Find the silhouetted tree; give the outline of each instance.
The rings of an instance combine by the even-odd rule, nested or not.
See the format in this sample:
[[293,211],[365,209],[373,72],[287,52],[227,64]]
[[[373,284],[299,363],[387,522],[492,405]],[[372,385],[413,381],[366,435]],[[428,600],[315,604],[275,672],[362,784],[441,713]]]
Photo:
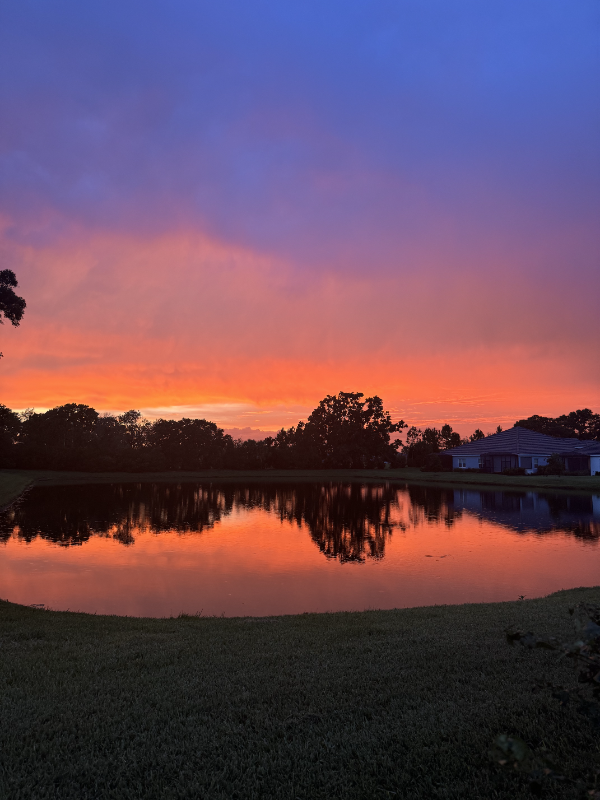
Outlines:
[[485,438],[485,435],[483,431],[479,429],[476,429],[473,434],[469,437],[469,441],[476,441]]
[[459,433],[454,431],[449,424],[444,424],[441,430],[429,426],[422,431],[412,425],[407,434],[407,441],[404,449],[407,459],[408,466],[426,468],[436,472],[442,462],[432,457],[442,450],[453,448],[463,443]]
[[569,438],[573,436],[572,431],[555,419],[538,415],[533,415],[528,418],[516,421],[515,426],[521,427],[533,431],[547,435],[564,438]]
[[[24,299],[16,294],[14,289],[18,287],[18,283],[14,272],[8,269],[0,270],[0,324],[3,324],[4,319],[8,319],[15,327],[19,325],[24,313],[26,307],[26,303]],[[2,353],[0,353],[0,358],[2,357]]]
[[442,425],[441,434],[441,443],[442,449],[450,449],[454,447],[460,446],[463,442],[459,433],[453,430],[449,424]]
[[401,420],[397,423],[393,423],[389,412],[384,410],[382,400],[377,395],[363,400],[363,393],[340,392],[337,396],[329,395],[323,399],[309,417],[306,424],[299,423],[295,432],[296,445],[302,455],[307,455],[315,467],[351,468],[370,467],[382,467],[384,463],[393,461],[401,444],[399,441],[391,442],[391,434],[401,431],[407,425]]
[[159,419],[153,423],[149,436],[150,445],[156,449],[159,459],[160,469],[193,470],[216,468],[223,468],[227,460],[228,451],[232,450],[234,446],[232,437],[228,435],[214,423],[204,420],[184,418],[180,420],[169,420]]
[[14,412],[0,403],[0,468],[6,468],[15,466],[15,455],[14,446],[18,439],[22,425],[20,417]]
[[94,443],[94,434],[99,415],[95,409],[83,404],[67,404],[42,413],[32,413],[21,425],[21,436],[22,444],[18,453],[20,461],[25,460],[25,464],[37,468],[60,469],[81,469],[86,461],[86,453]]
[[584,440],[600,440],[600,414],[596,414],[586,407],[555,418],[533,415],[528,418],[516,421],[514,425],[552,436],[566,438],[578,438]]
[[600,440],[600,414],[595,414],[590,409],[584,408],[559,417],[556,421],[572,432],[572,436],[576,437],[582,440],[596,439]]

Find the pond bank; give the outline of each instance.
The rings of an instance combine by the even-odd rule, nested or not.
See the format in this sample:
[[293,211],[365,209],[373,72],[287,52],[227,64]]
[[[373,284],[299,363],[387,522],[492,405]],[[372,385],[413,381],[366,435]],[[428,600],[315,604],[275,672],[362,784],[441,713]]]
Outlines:
[[487,488],[528,491],[535,490],[581,492],[600,492],[600,476],[508,476],[497,474],[489,474],[454,472],[448,473],[427,473],[411,468],[393,470],[275,470],[253,471],[211,470],[192,472],[129,473],[123,472],[107,472],[99,473],[33,470],[0,470],[0,509],[13,502],[31,485],[51,486],[107,483],[188,482],[208,480],[222,482],[261,482],[268,481],[295,482],[344,481],[378,482],[388,481],[454,488],[469,487],[476,489]]
[[[572,708],[562,708],[546,689],[532,693],[532,685],[538,680],[571,685],[577,680],[569,664],[552,653],[508,647],[503,632],[508,625],[567,638],[573,630],[567,607],[579,601],[600,602],[600,587],[559,592],[546,598],[503,603],[261,618],[209,618],[137,619],[36,610],[0,601],[0,678],[2,682],[0,744],[3,755],[0,789],[2,796],[163,798],[168,797],[259,797],[352,798],[396,796],[416,798],[530,798],[526,779],[489,761],[488,752],[497,733],[518,734],[538,748],[543,741],[562,772],[574,778],[592,768],[598,759],[598,745],[590,723]],[[576,788],[564,784],[551,787],[546,797],[577,797]]]

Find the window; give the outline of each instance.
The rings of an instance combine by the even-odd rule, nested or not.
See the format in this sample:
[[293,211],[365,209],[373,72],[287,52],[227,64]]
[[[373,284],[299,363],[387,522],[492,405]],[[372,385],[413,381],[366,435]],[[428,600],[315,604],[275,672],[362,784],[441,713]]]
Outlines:
[[534,467],[538,467],[539,463],[539,461],[537,457],[533,458],[533,465]]
[[467,468],[466,459],[462,458],[459,458],[458,461],[458,468]]

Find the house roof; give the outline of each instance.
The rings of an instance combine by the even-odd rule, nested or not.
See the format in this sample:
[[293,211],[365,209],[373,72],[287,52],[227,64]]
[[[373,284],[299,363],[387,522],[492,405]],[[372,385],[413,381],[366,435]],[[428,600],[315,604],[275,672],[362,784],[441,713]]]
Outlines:
[[444,454],[471,456],[486,454],[531,454],[548,455],[555,453],[566,455],[600,455],[600,441],[584,441],[574,438],[558,438],[535,432],[521,427],[516,426],[505,431],[444,451]]

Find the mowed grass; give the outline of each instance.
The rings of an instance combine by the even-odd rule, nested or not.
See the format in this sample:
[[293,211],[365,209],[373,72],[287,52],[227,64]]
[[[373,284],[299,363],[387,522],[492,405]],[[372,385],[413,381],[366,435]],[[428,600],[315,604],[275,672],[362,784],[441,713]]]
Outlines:
[[[550,690],[532,691],[538,679],[567,684],[577,682],[571,665],[550,652],[508,647],[502,631],[512,624],[542,634],[573,635],[568,606],[578,601],[600,602],[599,587],[561,592],[544,599],[506,603],[264,618],[218,618],[136,619],[53,612],[0,603],[0,796],[4,798],[343,798],[529,798],[528,780],[514,771],[497,766],[487,754],[498,733],[518,734],[535,748],[548,747],[559,769],[575,781],[600,764],[599,741],[588,720],[550,698]],[[546,797],[579,797],[576,783],[549,783]]]

